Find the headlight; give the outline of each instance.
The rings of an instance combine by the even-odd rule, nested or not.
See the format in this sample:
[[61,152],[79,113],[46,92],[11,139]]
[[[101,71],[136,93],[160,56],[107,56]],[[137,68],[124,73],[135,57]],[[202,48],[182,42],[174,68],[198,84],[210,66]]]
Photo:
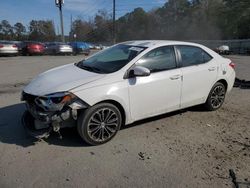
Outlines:
[[44,109],[46,111],[58,111],[62,110],[62,109],[65,105],[70,104],[75,101],[73,100],[76,99],[76,96],[71,93],[67,92],[58,92],[60,93],[56,93],[40,97],[38,97],[35,99],[35,103],[40,107]]

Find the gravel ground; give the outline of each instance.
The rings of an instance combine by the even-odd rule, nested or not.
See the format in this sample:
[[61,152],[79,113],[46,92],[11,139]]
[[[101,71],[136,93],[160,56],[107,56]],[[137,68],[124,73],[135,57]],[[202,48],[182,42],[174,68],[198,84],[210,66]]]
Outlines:
[[[216,112],[205,112],[198,107],[188,109],[141,121],[123,128],[113,140],[107,144],[95,147],[86,146],[78,135],[75,129],[66,129],[62,131],[63,138],[59,139],[56,134],[50,136],[47,140],[37,141],[27,136],[22,127],[20,121],[25,106],[20,102],[20,93],[23,87],[37,74],[53,67],[82,60],[82,56],[34,56],[30,57],[0,57],[0,187],[26,187],[115,187],[176,187],[207,188],[216,187],[221,188],[234,186],[228,170],[233,169],[240,187],[250,187],[250,90],[236,88],[228,95],[224,106]],[[236,71],[239,78],[250,80],[250,57],[244,56],[229,56],[237,65]]]

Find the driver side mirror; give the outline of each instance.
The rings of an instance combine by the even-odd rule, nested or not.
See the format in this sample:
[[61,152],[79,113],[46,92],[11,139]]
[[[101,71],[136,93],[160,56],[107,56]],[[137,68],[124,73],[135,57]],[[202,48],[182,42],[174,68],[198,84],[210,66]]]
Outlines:
[[140,66],[137,66],[133,67],[133,68],[129,70],[128,77],[128,78],[137,77],[142,77],[149,76],[150,74],[150,70],[147,68]]

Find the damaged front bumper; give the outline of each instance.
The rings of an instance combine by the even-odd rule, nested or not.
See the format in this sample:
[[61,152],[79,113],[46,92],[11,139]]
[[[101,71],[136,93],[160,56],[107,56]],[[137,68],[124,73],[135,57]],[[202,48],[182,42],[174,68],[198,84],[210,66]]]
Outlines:
[[[22,100],[26,102],[27,111],[23,115],[22,122],[28,134],[36,138],[40,139],[46,137],[48,137],[52,130],[59,133],[61,128],[70,127],[76,126],[77,114],[78,110],[88,108],[88,104],[87,104],[76,97],[66,102],[62,106],[61,104],[65,97],[60,96],[58,99],[58,95],[51,95],[48,97],[41,97],[44,99],[40,101],[40,96],[36,96],[22,92]],[[53,108],[48,105],[54,105],[60,107]]]

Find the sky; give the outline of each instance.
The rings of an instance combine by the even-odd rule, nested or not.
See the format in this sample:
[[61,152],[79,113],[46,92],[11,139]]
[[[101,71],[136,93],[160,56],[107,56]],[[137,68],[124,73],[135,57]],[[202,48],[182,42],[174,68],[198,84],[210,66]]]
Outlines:
[[[57,33],[60,25],[59,18],[59,13],[58,9],[55,5],[55,0],[0,0],[0,21],[5,19],[9,21],[11,24],[15,24],[16,22],[20,22],[27,26],[32,19],[37,20],[53,20],[55,24],[56,29]],[[72,15],[73,20],[79,17],[86,19],[93,17],[98,11],[98,10],[105,9],[110,13],[112,13],[113,4],[113,0],[64,0],[63,12],[64,18],[64,27],[66,36],[69,33],[71,16]],[[147,11],[161,6],[167,1],[165,0],[116,0],[116,17],[118,18],[128,12],[131,12],[134,8],[141,7]]]

